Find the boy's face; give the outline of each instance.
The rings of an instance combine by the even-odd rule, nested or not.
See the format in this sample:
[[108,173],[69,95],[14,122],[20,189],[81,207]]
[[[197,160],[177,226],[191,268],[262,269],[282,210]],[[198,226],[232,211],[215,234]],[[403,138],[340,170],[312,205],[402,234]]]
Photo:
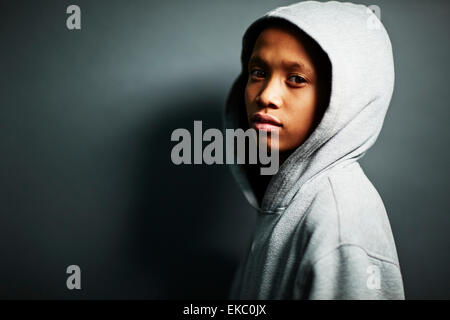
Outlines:
[[[278,152],[292,151],[304,142],[315,126],[315,114],[318,103],[318,87],[316,70],[311,57],[298,37],[289,31],[276,27],[269,27],[260,34],[255,43],[248,65],[248,79],[245,90],[245,102],[249,126],[257,130],[278,131],[279,141]],[[271,143],[269,133],[267,143],[269,148],[274,147]]]

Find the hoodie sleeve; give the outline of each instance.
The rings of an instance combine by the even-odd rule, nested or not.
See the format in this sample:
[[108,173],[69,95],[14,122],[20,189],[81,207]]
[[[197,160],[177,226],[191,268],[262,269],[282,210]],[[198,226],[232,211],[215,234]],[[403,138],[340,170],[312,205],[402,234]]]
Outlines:
[[395,263],[370,255],[362,248],[356,245],[350,244],[342,244],[325,255],[312,264],[308,277],[307,284],[309,288],[306,299],[358,299],[363,300],[386,299],[404,299],[403,285],[399,267]]

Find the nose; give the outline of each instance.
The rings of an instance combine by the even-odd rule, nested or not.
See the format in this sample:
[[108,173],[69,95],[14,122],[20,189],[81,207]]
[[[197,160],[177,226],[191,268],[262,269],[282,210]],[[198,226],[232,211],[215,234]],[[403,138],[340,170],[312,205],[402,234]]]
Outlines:
[[260,94],[255,98],[260,108],[268,108],[279,109],[283,103],[281,98],[282,94],[282,88],[280,83],[277,79],[273,78],[268,80],[265,86],[261,90]]

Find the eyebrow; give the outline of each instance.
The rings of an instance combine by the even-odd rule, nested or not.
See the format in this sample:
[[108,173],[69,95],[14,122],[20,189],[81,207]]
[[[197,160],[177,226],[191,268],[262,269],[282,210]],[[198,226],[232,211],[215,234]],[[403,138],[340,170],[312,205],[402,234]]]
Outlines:
[[[314,74],[313,73],[312,70],[304,65],[303,63],[295,61],[288,61],[284,60],[283,59],[282,64],[286,69],[296,68],[301,70],[310,75]],[[258,64],[262,65],[266,67],[269,65],[267,61],[261,57],[259,56],[252,56],[248,63],[248,67],[252,64]]]

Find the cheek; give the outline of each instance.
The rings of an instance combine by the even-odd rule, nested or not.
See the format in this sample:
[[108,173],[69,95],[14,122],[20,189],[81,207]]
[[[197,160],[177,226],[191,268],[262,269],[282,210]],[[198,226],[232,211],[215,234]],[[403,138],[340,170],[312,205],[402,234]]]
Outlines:
[[252,114],[254,110],[253,111],[254,105],[253,107],[253,102],[255,98],[255,88],[251,86],[247,85],[245,88],[245,94],[244,92],[246,109],[248,115]]
[[285,141],[283,141],[285,148],[292,149],[297,147],[304,142],[311,131],[312,131],[314,123],[317,100],[314,90],[310,90],[302,92],[301,96],[293,97],[294,100],[288,113],[290,114],[289,121],[286,132]]
[[316,91],[313,87],[304,92],[303,93],[301,99],[296,100],[298,101],[296,111],[296,119],[297,123],[301,124],[302,131],[309,131],[310,127],[313,125],[315,112],[316,112],[317,100],[317,96]]

